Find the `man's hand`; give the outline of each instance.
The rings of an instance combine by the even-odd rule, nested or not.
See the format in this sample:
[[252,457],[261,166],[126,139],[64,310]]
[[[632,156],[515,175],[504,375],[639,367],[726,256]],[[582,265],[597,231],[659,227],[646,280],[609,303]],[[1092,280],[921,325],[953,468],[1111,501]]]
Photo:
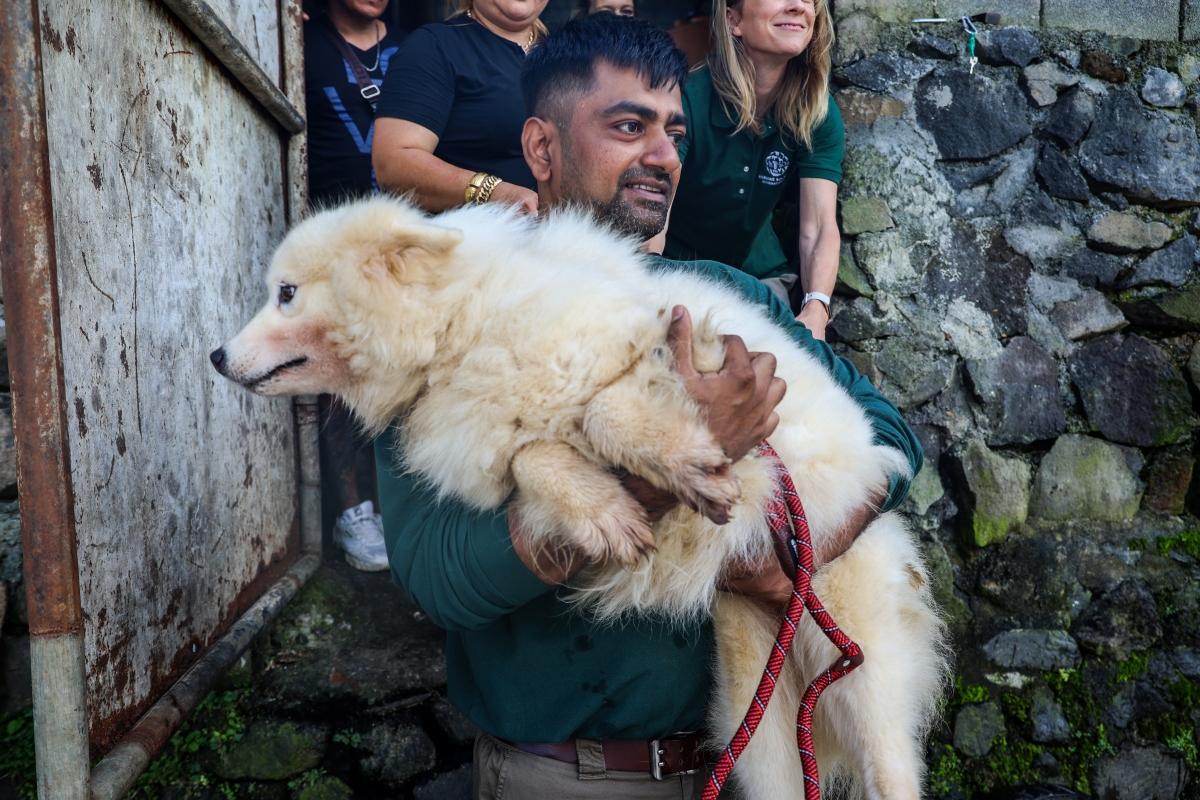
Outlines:
[[668,341],[674,353],[677,371],[684,380],[688,393],[706,415],[708,427],[729,458],[736,462],[772,433],[780,421],[775,409],[786,393],[786,382],[775,376],[776,358],[770,353],[749,353],[743,341],[739,336],[724,336],[726,362],[716,373],[699,373],[693,365],[693,329],[690,315],[683,306],[675,306],[672,312],[672,319],[668,332]]
[[[672,320],[668,330],[668,341],[673,351],[677,371],[684,379],[687,391],[705,415],[708,427],[729,458],[737,461],[773,432],[780,419],[774,410],[786,392],[786,383],[774,375],[776,361],[773,355],[765,353],[749,353],[740,337],[725,336],[726,356],[722,369],[715,373],[698,373],[693,364],[693,330],[690,315],[682,305],[672,309]],[[673,495],[655,487],[638,475],[622,475],[622,484],[645,508],[651,522],[658,521],[679,502]]]
[[[749,597],[781,614],[785,610],[793,588],[792,570],[792,557],[781,541],[773,539],[776,557],[763,564],[740,567],[728,570],[722,578],[720,589]],[[878,509],[886,497],[886,492],[878,492],[863,506],[852,513],[841,529],[830,536],[823,538],[813,549],[814,568],[818,568],[841,555],[849,548],[866,527],[879,516]],[[788,567],[785,573],[784,564]]]
[[813,300],[806,304],[802,309],[796,320],[808,328],[814,338],[824,341],[826,337],[826,328],[829,321],[829,314],[823,303]]
[[779,561],[774,558],[763,564],[731,568],[721,577],[720,586],[722,590],[748,597],[757,601],[772,611],[781,613],[785,610],[793,588],[793,582],[784,571]]
[[838,531],[814,544],[814,566],[818,568],[841,555],[850,547],[865,528],[879,516],[879,510],[887,498],[886,487],[872,495],[868,502],[854,511]]

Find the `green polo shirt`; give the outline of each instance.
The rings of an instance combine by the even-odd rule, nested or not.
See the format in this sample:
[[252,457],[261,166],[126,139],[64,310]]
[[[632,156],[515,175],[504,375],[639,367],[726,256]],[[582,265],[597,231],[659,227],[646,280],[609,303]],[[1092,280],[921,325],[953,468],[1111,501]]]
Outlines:
[[[447,631],[447,681],[450,700],[483,730],[510,741],[555,742],[575,738],[646,739],[703,726],[711,690],[714,640],[711,622],[674,627],[642,617],[621,625],[596,625],[563,601],[563,590],[543,584],[522,563],[512,549],[504,510],[480,512],[452,499],[438,500],[436,491],[426,483],[394,469],[394,441],[390,432],[376,443],[380,499],[391,572],[433,622]],[[763,284],[734,269],[710,262],[685,263],[654,259],[656,269],[686,269],[726,284],[765,309],[792,338],[830,371],[870,417],[878,441],[906,453],[916,475],[922,458],[920,445],[900,415],[854,367],[816,339]],[[895,508],[908,492],[908,482],[895,476],[884,508]]]
[[683,106],[688,119],[688,133],[680,149],[683,166],[679,187],[672,208],[664,256],[677,259],[709,259],[733,265],[760,279],[791,272],[785,254],[772,225],[772,213],[785,193],[795,194],[797,178],[818,178],[841,183],[845,133],[838,104],[830,96],[827,117],[813,132],[811,150],[784,137],[769,113],[758,135],[747,129],[734,134],[735,124],[714,92],[707,66],[691,74],[683,93]]

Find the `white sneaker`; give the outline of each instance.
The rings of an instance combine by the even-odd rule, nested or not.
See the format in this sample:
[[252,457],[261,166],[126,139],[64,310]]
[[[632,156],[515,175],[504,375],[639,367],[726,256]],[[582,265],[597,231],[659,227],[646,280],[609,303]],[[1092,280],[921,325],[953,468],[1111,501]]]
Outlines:
[[381,517],[374,513],[373,501],[368,500],[342,512],[336,520],[333,530],[333,539],[336,545],[344,551],[346,560],[355,569],[370,572],[382,571],[389,567]]

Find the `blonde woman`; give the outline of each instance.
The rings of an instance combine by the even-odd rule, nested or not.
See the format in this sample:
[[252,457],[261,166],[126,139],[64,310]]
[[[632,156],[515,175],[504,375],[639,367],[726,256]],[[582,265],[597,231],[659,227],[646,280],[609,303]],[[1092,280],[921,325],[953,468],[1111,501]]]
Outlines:
[[390,65],[378,104],[371,158],[380,189],[399,193],[412,192],[419,204],[433,213],[466,203],[500,202],[514,204],[533,214],[537,209],[536,185],[523,157],[520,138],[526,115],[519,79],[527,51],[547,32],[539,17],[549,0],[458,0],[445,21],[422,26],[408,37]]
[[579,0],[574,16],[580,16],[603,12],[613,13],[618,16],[635,17],[636,13],[635,0]]
[[[840,113],[828,90],[834,32],[826,0],[713,0],[712,48],[706,65],[692,74],[683,94],[690,130],[680,149],[684,165],[668,228],[665,256],[678,259],[709,259],[731,264],[764,281],[786,302],[797,278],[805,294],[797,319],[823,340],[839,261],[840,238],[836,218],[837,189],[843,172],[844,130]],[[788,194],[799,202],[799,275],[789,264],[771,223],[776,204]]]

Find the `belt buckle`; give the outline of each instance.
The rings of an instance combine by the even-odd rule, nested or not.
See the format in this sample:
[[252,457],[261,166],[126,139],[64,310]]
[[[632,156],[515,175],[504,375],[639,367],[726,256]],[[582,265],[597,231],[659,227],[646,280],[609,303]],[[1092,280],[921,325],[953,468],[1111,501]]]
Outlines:
[[688,775],[696,773],[698,769],[690,769],[668,772],[663,772],[664,763],[661,757],[665,755],[665,751],[660,747],[661,739],[652,739],[649,743],[649,748],[650,774],[654,780],[659,781],[678,775]]
[[360,93],[364,99],[369,100],[367,101],[373,100],[381,94],[380,88],[374,84],[369,84],[371,85],[364,86],[360,89]]
[[662,770],[664,763],[661,759],[665,752],[660,747],[660,739],[652,739],[649,743],[649,750],[650,772],[653,779],[657,781],[662,781],[665,777]]

